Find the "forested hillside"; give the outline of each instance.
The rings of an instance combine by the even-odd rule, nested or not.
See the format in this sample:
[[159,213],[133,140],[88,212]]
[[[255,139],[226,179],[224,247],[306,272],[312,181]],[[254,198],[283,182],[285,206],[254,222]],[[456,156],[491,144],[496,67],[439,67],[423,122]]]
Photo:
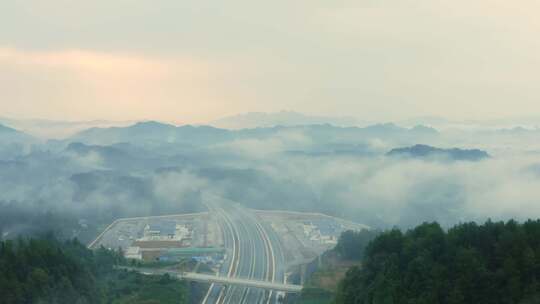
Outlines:
[[474,223],[459,224],[445,232],[437,223],[426,223],[404,233],[397,229],[384,232],[372,241],[366,249],[362,267],[355,267],[349,270],[340,286],[336,300],[337,304],[385,304],[420,303],[431,304],[435,303],[448,304],[540,303],[540,220],[526,222],[522,224],[512,221],[506,223],[489,221],[482,225]]
[[[326,252],[305,267],[306,270],[304,274],[306,277],[303,290],[301,294],[297,296],[289,295],[286,303],[305,304],[328,304],[332,302],[338,289],[339,284],[351,267],[360,265],[365,249],[368,245],[380,232],[377,230],[369,230],[353,231],[349,230],[342,233],[335,248]],[[296,283],[300,283],[299,276]],[[296,279],[293,276],[288,279]]]
[[0,303],[4,304],[35,303],[56,303],[60,304],[69,303],[78,304],[93,303],[114,303],[118,304],[127,303],[187,303],[187,293],[184,283],[172,279],[167,276],[157,277],[144,276],[140,274],[123,270],[115,270],[114,266],[123,262],[120,254],[101,248],[92,252],[76,240],[62,242],[50,237],[41,239],[20,239],[16,241],[8,241],[0,242]]

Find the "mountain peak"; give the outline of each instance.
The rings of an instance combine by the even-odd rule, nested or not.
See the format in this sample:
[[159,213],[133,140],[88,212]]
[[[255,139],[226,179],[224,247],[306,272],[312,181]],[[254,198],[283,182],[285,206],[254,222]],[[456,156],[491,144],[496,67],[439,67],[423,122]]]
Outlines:
[[435,134],[439,132],[434,128],[423,125],[416,125],[410,130],[418,132],[431,133]]
[[160,122],[156,121],[140,121],[131,126],[133,128],[171,128],[171,127],[175,128],[175,126],[173,125]]
[[2,124],[0,124],[0,132],[5,133],[22,133],[17,130],[6,126]]
[[491,157],[487,152],[477,149],[460,149],[458,148],[444,149],[430,146],[428,145],[418,144],[410,147],[398,148],[393,149],[386,154],[389,156],[401,156],[414,158],[441,159],[454,160],[473,161],[477,161]]
[[291,111],[280,111],[278,112],[249,112],[222,118],[209,123],[211,125],[219,128],[232,129],[246,129],[266,127],[285,126],[316,125],[329,124],[339,126],[353,126],[357,125],[357,120],[352,117],[313,116]]

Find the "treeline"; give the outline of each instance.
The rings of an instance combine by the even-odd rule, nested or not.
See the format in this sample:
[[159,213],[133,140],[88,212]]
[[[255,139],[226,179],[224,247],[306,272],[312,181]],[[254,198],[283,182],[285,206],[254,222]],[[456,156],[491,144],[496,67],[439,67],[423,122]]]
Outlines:
[[95,251],[89,250],[77,240],[60,241],[51,236],[39,239],[20,239],[13,241],[0,241],[0,303],[5,304],[50,303],[72,303],[76,304],[97,303],[186,303],[187,297],[184,284],[167,276],[159,277],[150,277],[123,270],[117,270],[113,267],[124,262],[121,254],[102,248]]
[[0,242],[4,239],[14,239],[20,236],[34,236],[39,237],[43,235],[43,231],[48,231],[58,238],[63,239],[70,239],[76,237],[80,240],[84,241],[93,239],[98,234],[95,226],[92,221],[88,221],[89,225],[85,223],[85,227],[81,226],[73,215],[64,213],[57,210],[53,211],[43,211],[39,206],[27,205],[12,201],[7,202],[0,200],[0,237]]
[[375,230],[370,230],[364,229],[360,231],[355,231],[349,230],[342,233],[334,250],[342,259],[347,260],[359,260],[363,258],[365,250],[369,244],[381,231]]
[[[341,283],[335,300],[335,304],[441,304],[540,303],[540,220],[530,221],[521,224],[514,221],[505,222],[493,222],[489,221],[482,225],[472,223],[460,224],[446,231],[436,223],[426,223],[404,233],[397,229],[381,233],[366,247],[362,267],[351,268]],[[350,247],[341,244],[337,246],[352,254]]]

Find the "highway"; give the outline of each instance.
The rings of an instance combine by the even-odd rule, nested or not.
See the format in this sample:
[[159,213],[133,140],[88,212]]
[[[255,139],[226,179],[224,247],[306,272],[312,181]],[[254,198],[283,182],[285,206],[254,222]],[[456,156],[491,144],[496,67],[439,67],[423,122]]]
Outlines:
[[[223,231],[224,245],[227,250],[227,256],[219,274],[220,277],[236,279],[241,279],[232,282],[239,282],[244,279],[254,282],[268,282],[266,287],[274,283],[276,288],[256,288],[241,286],[237,284],[233,284],[225,286],[216,283],[212,283],[202,304],[236,304],[241,303],[254,304],[258,303],[263,304],[277,303],[277,292],[271,289],[283,289],[284,277],[283,263],[284,259],[279,239],[271,227],[265,224],[251,211],[235,204],[207,204],[211,212],[215,214]],[[249,286],[257,286],[252,284],[245,284]]]

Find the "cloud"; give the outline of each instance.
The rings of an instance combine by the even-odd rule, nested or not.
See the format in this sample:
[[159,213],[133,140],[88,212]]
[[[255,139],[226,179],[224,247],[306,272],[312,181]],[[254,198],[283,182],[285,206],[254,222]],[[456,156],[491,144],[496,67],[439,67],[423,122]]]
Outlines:
[[[405,139],[380,135],[381,140],[366,142],[367,138],[345,136],[341,138],[333,133],[311,133],[305,128],[295,128],[270,135],[262,135],[264,130],[243,130],[238,135],[251,133],[258,134],[246,139],[217,144],[187,146],[184,142],[146,145],[136,140],[129,145],[117,145],[113,151],[120,149],[122,153],[89,154],[81,159],[66,152],[36,152],[18,157],[16,161],[0,161],[0,201],[11,201],[43,209],[51,208],[73,213],[81,217],[94,217],[104,223],[118,217],[197,211],[204,207],[200,202],[205,195],[217,195],[252,208],[267,208],[322,212],[350,219],[376,227],[413,226],[425,221],[438,221],[446,227],[461,221],[493,219],[498,220],[540,218],[540,206],[537,202],[540,195],[540,154],[528,152],[537,135],[536,131],[500,132],[488,134],[464,131],[450,136],[450,141],[444,132],[435,139],[445,147],[457,146],[471,148],[488,146],[492,158],[476,162],[454,161],[450,162],[387,157],[378,152],[386,147],[395,147],[397,142]],[[332,153],[334,147],[345,150],[352,149],[353,153]],[[357,147],[368,150],[374,153],[355,153]],[[300,153],[283,153],[293,149]],[[102,151],[111,151],[110,147],[103,147]],[[419,138],[406,138],[413,142]],[[161,138],[165,134],[155,134]]]
[[111,73],[121,73],[125,75],[136,72],[141,73],[152,71],[159,73],[163,73],[165,69],[164,63],[150,60],[146,58],[133,56],[126,54],[111,54],[99,52],[80,50],[48,51],[28,51],[11,48],[0,48],[0,59],[4,64],[9,63],[17,65],[34,65],[52,68],[63,68],[72,69],[80,73],[100,73],[104,74]]
[[185,114],[199,115],[205,111],[208,103],[217,99],[213,92],[207,89],[212,86],[215,77],[220,77],[223,66],[194,57],[155,57],[119,52],[102,52],[90,50],[72,49],[56,51],[29,51],[21,49],[0,47],[0,89],[2,93],[2,103],[9,111],[3,115],[18,113],[25,117],[46,117],[60,119],[71,117],[86,119],[93,119],[97,117],[121,120],[146,118],[167,112],[167,119],[178,120]]
[[182,171],[180,172],[172,172],[160,174],[153,177],[154,190],[158,199],[163,199],[167,201],[177,201],[183,197],[187,193],[204,191],[208,186],[208,181],[187,171]]
[[283,182],[274,184],[299,183],[294,189],[274,188],[264,190],[297,199],[287,203],[293,208],[305,208],[296,195],[300,194],[310,201],[310,207],[377,227],[390,227],[394,225],[408,227],[416,225],[424,221],[438,221],[446,227],[464,221],[483,221],[489,218],[496,220],[506,220],[513,218],[520,220],[540,217],[540,206],[537,202],[540,195],[540,178],[531,170],[539,161],[537,157],[517,154],[492,158],[478,162],[438,162],[409,159],[395,159],[382,156],[378,157],[327,156],[321,157],[273,157],[253,166],[269,175],[273,180]]
[[291,150],[300,149],[304,149],[308,147],[313,143],[312,139],[307,136],[301,130],[283,130],[275,133],[269,137],[258,138],[236,139],[232,141],[221,144],[215,145],[215,148],[222,149],[231,153],[236,154],[249,159],[267,159],[276,154]]
[[94,151],[91,151],[85,154],[67,153],[72,161],[77,165],[92,170],[92,169],[97,170],[106,170],[104,160],[99,153]]
[[65,116],[73,119],[104,118],[138,119],[143,118],[196,122],[245,111],[272,111],[288,109],[313,113],[362,116],[371,119],[389,120],[421,115],[435,115],[476,119],[528,114],[538,110],[537,72],[540,66],[540,27],[535,14],[540,7],[537,1],[527,0],[517,2],[496,0],[476,1],[371,1],[274,1],[263,4],[243,0],[211,3],[165,0],[146,2],[96,0],[89,3],[30,0],[3,4],[0,45],[4,46],[3,55],[20,64],[3,64],[0,68],[1,105],[17,116],[27,115],[54,118]]

